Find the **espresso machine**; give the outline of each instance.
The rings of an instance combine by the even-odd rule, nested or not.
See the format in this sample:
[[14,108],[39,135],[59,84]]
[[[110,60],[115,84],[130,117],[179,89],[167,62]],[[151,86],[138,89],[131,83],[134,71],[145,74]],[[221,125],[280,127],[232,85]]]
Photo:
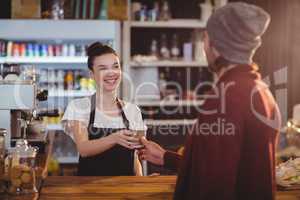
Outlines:
[[36,85],[34,81],[26,80],[1,80],[0,83],[0,127],[7,129],[6,142],[6,148],[10,148],[11,138],[22,138],[21,131],[21,123],[22,125],[21,116],[21,112],[26,111],[33,112],[36,107]]
[[[6,145],[5,143],[6,148],[10,148],[13,139],[26,139],[26,129],[32,120],[38,117],[37,108],[37,102],[47,100],[47,91],[39,91],[37,87],[35,74],[37,73],[34,70],[24,71],[21,70],[19,65],[12,64],[10,65],[6,64],[6,66],[2,65],[0,71],[3,78],[0,82],[0,128],[3,128],[7,130],[6,139],[5,137]],[[39,116],[47,116],[48,112],[41,112]]]

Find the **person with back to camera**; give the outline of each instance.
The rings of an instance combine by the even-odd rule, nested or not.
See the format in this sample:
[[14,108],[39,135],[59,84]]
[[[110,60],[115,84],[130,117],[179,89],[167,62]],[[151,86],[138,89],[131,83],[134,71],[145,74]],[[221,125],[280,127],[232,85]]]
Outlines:
[[[256,51],[261,44],[261,37],[268,27],[270,20],[269,14],[261,8],[247,3],[230,3],[216,10],[209,19],[204,36],[204,48],[209,65],[209,69],[217,75],[218,79],[201,109],[208,112],[200,112],[197,122],[188,136],[183,156],[164,149],[154,142],[142,139],[145,148],[139,151],[139,158],[166,168],[178,170],[178,176],[174,196],[174,200],[268,200],[275,199],[276,184],[275,177],[275,153],[281,118],[278,107],[268,87],[262,80],[257,66],[252,59]],[[224,130],[216,128],[219,121],[223,122]]]

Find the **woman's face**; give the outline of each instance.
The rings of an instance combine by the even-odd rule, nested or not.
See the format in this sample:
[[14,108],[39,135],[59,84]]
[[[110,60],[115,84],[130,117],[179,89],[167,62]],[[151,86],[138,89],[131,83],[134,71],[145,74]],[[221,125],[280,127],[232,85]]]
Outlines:
[[104,92],[113,92],[117,90],[121,81],[121,73],[122,75],[121,68],[119,59],[116,55],[109,53],[110,54],[106,54],[99,56],[95,57],[93,64],[93,68],[92,79],[93,77],[96,82],[97,86],[98,87]]

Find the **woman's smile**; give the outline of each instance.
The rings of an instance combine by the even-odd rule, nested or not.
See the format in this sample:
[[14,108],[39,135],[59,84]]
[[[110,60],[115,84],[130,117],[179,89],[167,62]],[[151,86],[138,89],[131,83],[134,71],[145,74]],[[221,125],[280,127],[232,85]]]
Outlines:
[[110,77],[104,78],[104,83],[109,85],[113,85],[117,84],[118,80],[119,80],[119,76],[113,76],[115,77]]

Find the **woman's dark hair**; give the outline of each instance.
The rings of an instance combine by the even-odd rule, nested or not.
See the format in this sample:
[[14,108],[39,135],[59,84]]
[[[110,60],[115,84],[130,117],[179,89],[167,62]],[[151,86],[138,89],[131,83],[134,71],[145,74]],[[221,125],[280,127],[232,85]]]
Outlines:
[[88,63],[88,67],[92,72],[93,70],[93,64],[95,57],[100,56],[106,54],[113,54],[117,56],[118,56],[115,50],[109,46],[107,45],[103,45],[103,44],[99,42],[96,42],[92,44],[87,48]]

